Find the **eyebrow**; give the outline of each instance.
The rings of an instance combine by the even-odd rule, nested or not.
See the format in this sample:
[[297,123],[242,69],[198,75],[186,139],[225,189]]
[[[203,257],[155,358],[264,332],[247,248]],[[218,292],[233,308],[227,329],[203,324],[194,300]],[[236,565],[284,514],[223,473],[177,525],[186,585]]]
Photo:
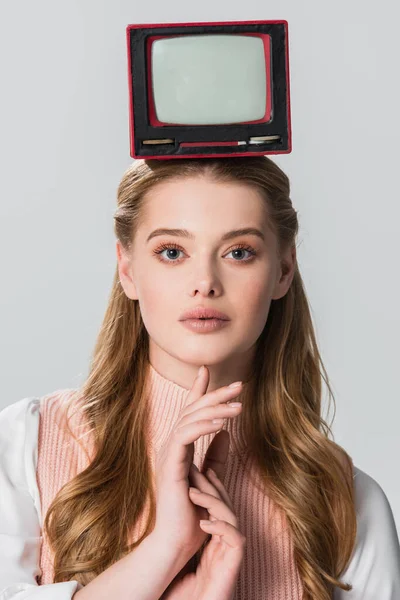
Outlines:
[[[193,239],[196,237],[186,229],[178,229],[158,228],[149,234],[147,238],[146,242],[148,242],[153,238],[157,236],[165,235],[169,235],[179,237],[184,237],[189,239]],[[246,227],[248,228],[243,228],[229,231],[222,236],[221,240],[224,241],[240,236],[249,235],[259,236],[258,237],[265,241],[265,237],[263,233],[258,229],[253,227]]]

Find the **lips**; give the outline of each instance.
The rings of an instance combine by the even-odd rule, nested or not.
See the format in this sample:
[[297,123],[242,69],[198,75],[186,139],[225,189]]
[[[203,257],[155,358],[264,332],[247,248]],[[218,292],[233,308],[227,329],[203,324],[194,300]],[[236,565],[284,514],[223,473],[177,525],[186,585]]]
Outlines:
[[225,320],[230,320],[228,316],[224,313],[215,309],[208,308],[204,307],[194,307],[196,308],[186,311],[181,315],[180,320],[197,319],[202,319],[206,320],[211,319]]

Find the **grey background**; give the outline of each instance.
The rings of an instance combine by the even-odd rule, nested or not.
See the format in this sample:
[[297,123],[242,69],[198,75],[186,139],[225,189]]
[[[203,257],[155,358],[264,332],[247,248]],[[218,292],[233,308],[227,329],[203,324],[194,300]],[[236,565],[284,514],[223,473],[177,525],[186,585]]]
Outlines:
[[204,0],[200,3],[179,1],[138,3],[130,1],[72,0],[68,2],[26,1],[0,3],[0,63],[1,75],[0,148],[1,170],[0,185],[1,329],[0,344],[1,386],[0,408],[27,396],[42,395],[61,388],[80,386],[87,373],[89,357],[105,310],[116,261],[112,219],[117,185],[129,163],[128,98],[125,29],[128,23],[146,23],[262,19],[287,19],[289,23],[293,153],[272,158],[290,175],[293,200],[300,217],[299,262],[310,300],[320,348],[336,397],[335,439],[351,454],[356,465],[376,479],[388,496],[399,528],[400,518],[400,486],[395,455],[399,456],[399,373],[400,303],[398,232],[400,214],[398,187],[399,134],[398,27],[400,12],[396,0],[337,0],[333,2],[287,0],[283,2],[247,0],[245,4]]

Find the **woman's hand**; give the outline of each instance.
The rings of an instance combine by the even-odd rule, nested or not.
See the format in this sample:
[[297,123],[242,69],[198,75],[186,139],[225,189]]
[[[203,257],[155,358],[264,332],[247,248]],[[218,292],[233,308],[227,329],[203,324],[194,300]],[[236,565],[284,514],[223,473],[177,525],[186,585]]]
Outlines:
[[[195,380],[189,393],[185,407],[179,416],[177,422],[170,435],[158,452],[156,458],[155,470],[156,486],[156,517],[155,530],[160,540],[164,540],[170,549],[179,554],[180,560],[177,571],[198,551],[207,539],[207,535],[199,526],[199,520],[207,517],[207,511],[191,502],[189,494],[189,473],[194,454],[194,442],[202,436],[221,430],[224,418],[234,418],[241,413],[241,406],[233,407],[228,404],[240,394],[242,387],[232,387],[226,386],[207,392],[209,381],[209,372],[206,366]],[[213,423],[216,418],[221,419],[221,423]],[[225,432],[229,439],[229,434]]]
[[243,560],[246,537],[237,529],[238,522],[229,496],[221,480],[211,471],[207,471],[205,475],[199,472],[193,464],[190,471],[191,480],[199,492],[189,491],[191,501],[196,505],[207,509],[211,524],[207,526],[198,525],[202,530],[210,534],[211,538],[202,553],[200,562],[195,572],[189,572],[185,575],[186,567],[180,574],[181,578],[176,578],[163,594],[162,600],[233,600],[236,583]]

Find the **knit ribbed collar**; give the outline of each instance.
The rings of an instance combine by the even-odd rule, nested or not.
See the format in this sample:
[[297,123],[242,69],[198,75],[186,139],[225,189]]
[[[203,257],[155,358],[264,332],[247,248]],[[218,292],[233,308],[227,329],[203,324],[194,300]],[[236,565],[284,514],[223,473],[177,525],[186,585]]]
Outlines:
[[[151,444],[157,452],[165,442],[178,420],[180,412],[185,408],[189,390],[162,376],[149,362],[148,379],[148,396],[149,418],[151,433]],[[230,453],[241,453],[245,451],[246,445],[242,430],[242,413],[233,418],[226,418],[222,428],[227,430],[230,435]],[[207,449],[216,433],[202,435],[194,444],[195,453],[204,456]],[[250,382],[244,382],[241,393],[233,399],[237,401],[243,401]]]

